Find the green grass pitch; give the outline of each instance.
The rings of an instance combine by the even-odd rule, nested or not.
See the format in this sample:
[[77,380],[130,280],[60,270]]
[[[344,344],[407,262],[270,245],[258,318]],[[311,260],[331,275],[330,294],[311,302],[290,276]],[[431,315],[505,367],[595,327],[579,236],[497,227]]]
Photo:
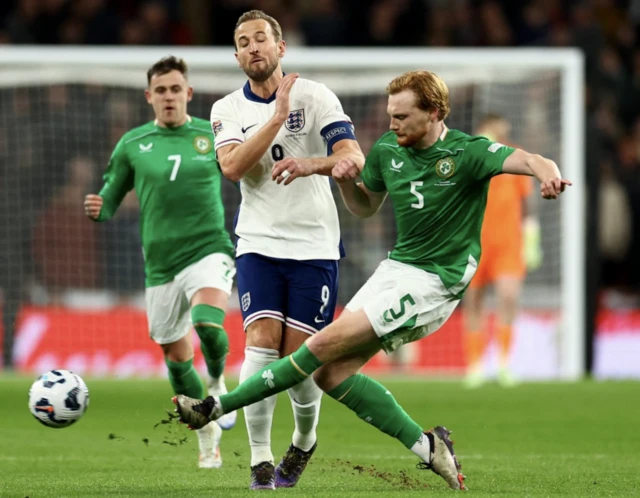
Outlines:
[[[629,382],[597,382],[528,384],[509,389],[489,385],[469,392],[456,382],[429,382],[412,379],[387,379],[383,381],[414,418],[427,428],[441,423],[454,431],[453,437],[472,496],[640,496],[640,384]],[[90,407],[84,418],[72,427],[58,430],[43,427],[27,412],[27,392],[32,379],[0,376],[0,497],[215,497],[256,496],[248,490],[248,446],[243,418],[233,430],[224,433],[222,442],[223,468],[218,470],[198,470],[196,436],[178,424],[155,424],[168,417],[164,409],[171,409],[169,382],[162,380],[87,380],[91,397]],[[286,496],[350,497],[432,495],[452,493],[436,474],[415,469],[417,459],[398,442],[376,431],[334,400],[324,397],[320,423],[318,449],[297,488],[275,492]],[[291,409],[287,396],[282,394],[277,405],[273,434],[273,448],[277,461],[290,443],[292,427]]]

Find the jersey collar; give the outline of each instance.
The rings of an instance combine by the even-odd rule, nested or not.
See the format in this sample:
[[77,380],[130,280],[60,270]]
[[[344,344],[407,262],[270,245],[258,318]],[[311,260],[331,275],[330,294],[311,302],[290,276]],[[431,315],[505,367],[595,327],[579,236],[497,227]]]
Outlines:
[[440,141],[444,141],[447,135],[449,130],[445,123],[444,126],[442,133],[439,136],[438,140]]
[[[243,88],[244,97],[253,102],[268,104],[272,102],[276,99],[276,94],[277,90],[270,96],[266,99],[259,96],[254,93],[251,89],[249,80],[248,79]],[[286,74],[283,70],[283,78]]]
[[[187,124],[192,122],[192,120],[191,116],[187,114],[187,121],[182,125],[179,128]],[[154,125],[159,128],[162,128],[158,126],[158,121],[156,118],[154,121]]]

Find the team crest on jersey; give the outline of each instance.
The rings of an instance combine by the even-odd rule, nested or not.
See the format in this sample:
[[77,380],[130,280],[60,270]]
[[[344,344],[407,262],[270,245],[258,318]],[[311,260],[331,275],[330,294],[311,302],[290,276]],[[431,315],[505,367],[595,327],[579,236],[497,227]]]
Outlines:
[[208,137],[204,136],[198,136],[194,138],[193,145],[196,150],[201,153],[205,154],[211,151],[212,147],[212,142]]
[[251,297],[249,292],[246,293],[241,296],[241,306],[243,311],[246,312],[249,308],[251,304]]
[[305,122],[305,116],[304,109],[299,109],[290,112],[288,117],[285,123],[285,127],[290,131],[296,133],[303,129]]
[[435,168],[438,175],[442,178],[447,178],[451,177],[454,173],[456,168],[455,161],[450,157],[444,158],[437,161]]
[[221,132],[223,131],[223,126],[221,121],[219,120],[217,120],[212,122],[212,129],[215,136],[216,136]]

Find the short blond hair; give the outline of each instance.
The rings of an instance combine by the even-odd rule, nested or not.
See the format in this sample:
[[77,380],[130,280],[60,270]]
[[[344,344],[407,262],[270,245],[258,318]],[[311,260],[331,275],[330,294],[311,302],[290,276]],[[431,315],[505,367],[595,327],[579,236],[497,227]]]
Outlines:
[[426,111],[438,110],[438,118],[441,122],[450,114],[449,97],[449,91],[445,82],[437,74],[424,70],[417,70],[405,73],[391,81],[386,89],[387,95],[393,95],[401,92],[405,90],[411,90],[416,96],[416,102],[419,109]]
[[240,25],[246,22],[256,20],[264,20],[270,25],[276,42],[282,41],[282,28],[276,19],[260,10],[251,10],[241,15],[238,20],[234,29],[233,38],[234,36],[234,45],[237,51],[237,45],[235,39],[237,31]]

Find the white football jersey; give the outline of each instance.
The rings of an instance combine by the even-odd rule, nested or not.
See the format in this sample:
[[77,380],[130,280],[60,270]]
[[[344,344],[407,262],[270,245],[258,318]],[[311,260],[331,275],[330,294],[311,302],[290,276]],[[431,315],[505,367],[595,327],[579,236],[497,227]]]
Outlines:
[[[255,167],[240,180],[242,198],[235,229],[238,239],[236,255],[255,253],[270,257],[300,260],[323,259],[340,260],[340,236],[338,216],[328,176],[315,175],[296,179],[287,186],[271,180],[272,165],[286,157],[326,157],[333,143],[345,138],[355,139],[351,120],[346,116],[338,99],[325,85],[298,77],[290,92],[290,114],[267,151]],[[211,112],[211,123],[215,138],[215,149],[234,143],[239,144],[251,138],[275,113],[275,94],[267,100],[253,94],[248,82],[245,86],[214,103]]]

